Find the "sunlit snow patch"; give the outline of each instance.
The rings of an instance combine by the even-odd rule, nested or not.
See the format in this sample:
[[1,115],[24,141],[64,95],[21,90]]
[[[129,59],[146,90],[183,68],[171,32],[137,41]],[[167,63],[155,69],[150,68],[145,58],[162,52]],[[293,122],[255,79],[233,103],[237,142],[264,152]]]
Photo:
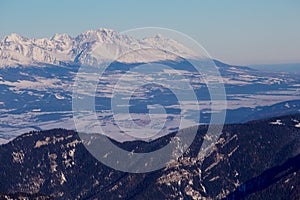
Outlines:
[[270,124],[275,125],[283,125],[283,122],[282,124],[281,120],[277,119],[279,120],[277,120],[274,122],[270,122]]

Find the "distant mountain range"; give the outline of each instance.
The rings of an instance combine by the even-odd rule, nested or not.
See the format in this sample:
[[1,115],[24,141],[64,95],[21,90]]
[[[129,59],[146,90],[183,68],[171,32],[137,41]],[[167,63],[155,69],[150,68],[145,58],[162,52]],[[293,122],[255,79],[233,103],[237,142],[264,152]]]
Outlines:
[[[159,35],[153,37],[141,39],[141,40],[125,35],[109,29],[101,28],[96,30],[90,30],[83,33],[74,38],[66,34],[55,34],[52,38],[32,39],[26,38],[16,34],[12,34],[4,38],[0,43],[0,67],[9,66],[18,66],[22,65],[39,66],[45,64],[59,65],[69,63],[69,64],[76,63],[86,65],[96,65],[109,60],[114,60],[115,56],[119,56],[129,51],[134,52],[134,50],[151,48],[168,50],[173,53],[179,53],[179,55],[190,58],[196,58],[195,53],[194,53],[183,45],[176,41]],[[150,50],[148,50],[148,58],[136,52],[125,58],[117,58],[116,60],[126,63],[149,62],[164,60],[176,60],[177,56],[161,51],[158,55],[155,51],[155,59]]]
[[[226,112],[225,126],[221,135],[209,154],[203,158],[198,154],[214,110],[211,109],[211,97],[206,82],[194,73],[193,66],[186,60],[177,55],[193,59],[201,58],[185,46],[174,40],[160,35],[142,39],[137,39],[109,29],[102,28],[95,30],[90,30],[73,37],[66,34],[55,34],[52,38],[32,39],[12,34],[0,41],[0,143],[7,143],[0,146],[0,199],[125,199],[286,199],[300,199],[300,172],[299,167],[300,146],[300,79],[298,74],[272,71],[261,71],[247,67],[230,65],[213,60],[223,80],[226,93],[227,107],[216,112]],[[114,144],[128,151],[139,152],[150,152],[167,144],[175,135],[178,128],[171,123],[159,134],[147,141],[140,141],[115,128],[114,117],[111,112],[112,96],[115,84],[122,75],[141,64],[148,63],[150,68],[157,64],[166,65],[185,76],[174,80],[177,83],[189,81],[197,97],[197,101],[184,100],[190,106],[183,112],[192,119],[197,107],[200,112],[200,126],[193,127],[198,133],[189,149],[176,161],[170,163],[166,168],[149,173],[133,174],[118,171],[104,165],[95,159],[86,149],[76,131],[73,118],[72,104],[74,79],[80,72],[81,66],[86,66],[90,69],[98,69],[93,67],[112,60],[98,85],[97,90],[94,96],[85,93],[79,94],[87,98],[94,98],[97,117],[106,134]],[[168,115],[167,119],[173,119],[181,114],[177,100],[168,88],[153,85],[139,88],[137,95],[132,98],[128,106],[131,116],[137,116],[137,120],[143,119],[153,105],[162,105]],[[154,70],[162,82],[167,80],[173,72],[169,70]],[[125,81],[133,81],[132,76],[124,76]],[[135,72],[134,77],[143,76]],[[124,90],[131,91],[126,86]]]
[[[131,50],[129,55],[119,58],[108,66],[107,72],[99,83],[95,98],[95,106],[97,113],[106,113],[104,117],[100,114],[98,119],[108,131],[108,135],[119,141],[129,141],[134,139],[124,134],[113,126],[113,119],[110,112],[113,89],[120,77],[140,64],[147,63],[154,69],[156,64],[164,65],[176,70],[183,77],[175,79],[175,83],[183,83],[188,80],[198,98],[198,102],[188,101],[182,103],[190,104],[186,112],[192,119],[195,112],[195,105],[198,104],[200,111],[200,123],[206,124],[210,123],[211,115],[211,98],[205,80],[194,73],[192,65],[187,60],[179,58],[176,54],[189,58],[199,58],[186,47],[174,40],[160,35],[142,39],[136,39],[109,29],[99,28],[100,29],[87,31],[73,38],[66,34],[57,34],[49,39],[30,39],[15,34],[5,37],[0,43],[0,143],[5,143],[19,135],[32,130],[46,130],[52,128],[62,128],[75,130],[72,107],[72,96],[74,81],[76,76],[83,65],[94,69],[91,65],[96,65],[111,59],[116,54],[120,55]],[[225,123],[239,123],[263,118],[296,113],[300,112],[300,77],[296,74],[273,72],[265,72],[242,66],[228,65],[217,60],[213,60],[222,78],[226,92],[227,106]],[[178,102],[172,93],[166,89],[154,87],[149,89],[141,88],[140,94],[130,101],[130,112],[141,120],[149,111],[149,106],[156,105],[163,105],[170,120],[178,116],[180,110]],[[166,82],[173,72],[169,70],[163,70],[155,72],[161,76],[160,80]],[[177,127],[173,127],[171,123],[166,125],[166,131],[161,132],[165,134],[175,131]],[[129,82],[142,75],[137,73],[131,77],[125,77]],[[138,49],[147,49],[146,52],[134,51]],[[174,53],[163,52],[160,48],[167,50]],[[157,134],[157,138],[163,136]]]
[[[23,197],[23,199],[117,199],[253,199],[257,200],[272,199],[299,199],[300,189],[300,150],[299,146],[300,138],[300,114],[254,121],[243,124],[225,125],[223,132],[209,155],[203,158],[198,155],[207,126],[199,126],[195,140],[181,158],[169,164],[166,168],[149,173],[133,174],[117,171],[106,166],[99,162],[86,150],[76,132],[60,129],[27,133],[20,136],[7,144],[0,146],[0,198],[5,199],[15,199]],[[140,152],[145,152],[164,146],[176,133],[172,133],[149,143],[136,141],[120,143],[116,141],[113,142],[120,147],[129,151]]]

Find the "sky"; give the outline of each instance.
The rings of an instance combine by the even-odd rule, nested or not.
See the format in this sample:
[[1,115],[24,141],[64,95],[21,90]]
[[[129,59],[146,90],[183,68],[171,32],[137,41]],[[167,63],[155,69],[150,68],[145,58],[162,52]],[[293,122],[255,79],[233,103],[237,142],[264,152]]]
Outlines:
[[42,0],[28,0],[24,1],[10,0],[0,0],[0,39],[12,33],[16,33],[26,37],[49,38],[56,33],[67,33],[71,36],[75,36],[84,31],[101,27],[109,28],[118,31],[122,31],[135,28],[153,26],[173,29],[185,33],[200,43],[208,52],[211,56],[226,63],[240,65],[294,63],[300,63],[300,0],[254,0],[250,1],[234,0],[192,0],[188,1],[178,0],[101,0],[87,0],[83,1],[75,0]]

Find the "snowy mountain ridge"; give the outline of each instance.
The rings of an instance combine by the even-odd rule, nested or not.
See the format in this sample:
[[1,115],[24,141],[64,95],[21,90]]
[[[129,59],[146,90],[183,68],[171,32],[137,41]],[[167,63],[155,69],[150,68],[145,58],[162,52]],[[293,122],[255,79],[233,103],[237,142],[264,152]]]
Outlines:
[[[62,63],[69,63],[76,62],[80,64],[95,65],[105,61],[117,58],[117,60],[125,63],[146,62],[165,60],[176,60],[178,56],[192,58],[198,57],[194,53],[183,45],[176,41],[159,35],[150,38],[146,38],[139,40],[129,36],[121,34],[112,30],[104,28],[101,28],[96,30],[91,30],[84,32],[73,38],[67,34],[55,34],[51,39],[45,38],[37,39],[33,38],[29,39],[16,34],[12,34],[4,38],[0,43],[0,67],[11,66],[49,64],[59,65]],[[134,50],[139,50],[142,49],[149,49],[146,56]],[[134,52],[124,57],[118,58],[121,55],[128,52]],[[157,53],[157,49],[168,50]]]

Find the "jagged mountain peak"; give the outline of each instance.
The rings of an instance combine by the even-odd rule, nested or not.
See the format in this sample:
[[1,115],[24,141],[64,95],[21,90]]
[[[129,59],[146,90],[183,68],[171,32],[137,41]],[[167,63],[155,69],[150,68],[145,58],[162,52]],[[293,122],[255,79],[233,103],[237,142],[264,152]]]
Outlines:
[[7,43],[12,42],[16,42],[27,41],[28,39],[15,33],[13,33],[5,37],[2,41],[3,42]]
[[51,39],[51,40],[58,41],[72,40],[73,38],[69,35],[65,33],[59,34],[61,33],[56,33]]
[[91,42],[108,43],[113,43],[113,39],[114,40],[117,38],[115,37],[121,35],[117,32],[110,29],[102,28],[98,28],[100,29],[93,30],[89,30],[82,33],[78,35],[75,39],[77,41],[82,43],[83,42],[89,41]]
[[[162,49],[166,49],[174,54],[183,55],[186,57],[195,57],[192,51],[187,48],[183,45],[176,41],[160,35],[139,40],[125,34],[121,34],[113,30],[105,28],[100,28],[98,29],[85,31],[74,38],[65,33],[60,34],[56,34],[51,38],[29,39],[13,33],[0,42],[0,67],[10,66],[29,65],[53,64],[57,65],[61,63],[61,62],[66,63],[77,60],[79,64],[91,65],[95,65],[112,58],[117,57],[124,53],[138,49],[149,48]],[[149,56],[142,56],[138,54],[128,56],[123,62],[129,63],[138,62],[149,62],[163,60],[177,60],[177,56],[169,54],[159,55],[154,55],[152,51]]]

